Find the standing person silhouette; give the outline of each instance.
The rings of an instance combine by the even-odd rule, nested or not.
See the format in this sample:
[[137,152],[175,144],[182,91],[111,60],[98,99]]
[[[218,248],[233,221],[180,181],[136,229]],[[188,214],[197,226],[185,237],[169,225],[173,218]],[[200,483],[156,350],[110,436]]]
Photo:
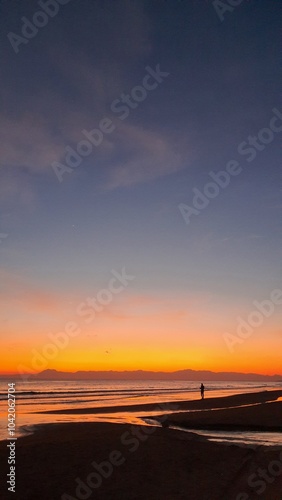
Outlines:
[[201,398],[204,399],[204,394],[205,388],[203,384],[204,383],[201,383],[200,390],[201,394]]

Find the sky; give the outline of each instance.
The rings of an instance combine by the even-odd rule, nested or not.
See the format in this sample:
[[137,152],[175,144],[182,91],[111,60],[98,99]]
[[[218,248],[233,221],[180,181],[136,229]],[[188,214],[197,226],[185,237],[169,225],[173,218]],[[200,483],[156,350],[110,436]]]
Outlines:
[[0,1],[1,44],[0,173],[0,303],[1,373],[35,373],[43,369],[76,370],[173,370],[186,369],[281,374],[281,303],[282,186],[281,169],[282,102],[281,0],[243,0],[239,2],[192,0],[103,0]]

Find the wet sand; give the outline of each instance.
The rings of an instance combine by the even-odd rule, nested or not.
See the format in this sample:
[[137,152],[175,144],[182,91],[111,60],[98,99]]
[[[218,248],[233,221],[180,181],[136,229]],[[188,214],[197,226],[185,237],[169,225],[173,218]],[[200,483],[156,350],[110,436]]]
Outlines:
[[253,393],[248,393],[222,397],[207,397],[203,400],[179,401],[155,403],[139,404],[103,407],[73,408],[54,410],[44,411],[39,413],[54,414],[101,414],[121,412],[132,412],[157,411],[161,409],[174,410],[198,410],[218,408],[233,407],[251,404],[262,403],[269,401],[274,401],[280,397],[282,397],[282,390],[274,390],[270,391],[264,391]]
[[[253,500],[281,500],[282,482],[282,451],[259,446],[255,449],[211,442],[190,432],[185,433],[165,427],[150,427],[125,424],[93,423],[76,423],[74,424],[52,424],[40,426],[34,435],[18,438],[16,445],[16,493],[7,494],[7,486],[2,479],[7,472],[7,442],[0,442],[0,467],[1,473],[0,498],[22,500],[74,500],[84,498],[103,500]],[[280,402],[265,403],[274,399],[274,391],[259,394],[235,396],[244,404],[259,397],[262,405],[227,410],[219,409],[208,413],[219,419],[220,425],[238,423],[239,415],[233,412],[244,412],[244,425],[250,425],[254,417],[253,410],[260,411],[259,421],[268,425],[268,430],[276,426],[281,408]],[[84,496],[79,495],[76,489],[79,479],[85,484]],[[176,420],[180,415],[170,415],[161,419]],[[266,479],[259,478],[260,470],[266,471]],[[191,418],[192,413],[181,414],[181,419]],[[194,402],[207,406],[211,403],[207,400]],[[221,398],[222,406],[217,407],[225,408],[227,398]],[[276,391],[276,398],[282,395],[282,391]],[[100,463],[105,461],[103,471],[99,467]],[[229,397],[229,403],[234,404],[234,397]],[[271,422],[271,410],[274,416]],[[110,458],[113,465],[109,465]]]
[[[187,413],[176,413],[170,414],[166,420],[166,425],[174,425],[190,429],[207,430],[242,431],[275,432],[282,432],[282,402],[270,402],[248,406],[234,408],[229,408],[221,410],[194,411]],[[162,420],[162,417],[153,417],[157,420]],[[282,433],[281,435],[281,448],[282,446]]]

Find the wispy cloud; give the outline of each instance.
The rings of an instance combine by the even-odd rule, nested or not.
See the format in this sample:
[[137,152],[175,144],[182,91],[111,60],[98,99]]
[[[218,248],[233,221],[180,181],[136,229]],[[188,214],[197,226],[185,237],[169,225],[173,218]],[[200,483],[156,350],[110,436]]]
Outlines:
[[177,146],[169,139],[159,132],[148,130],[144,128],[128,124],[123,124],[118,128],[116,144],[116,149],[119,153],[118,156],[123,156],[124,160],[118,162],[111,168],[106,185],[106,189],[114,189],[120,187],[127,187],[136,184],[149,181],[157,178],[177,172],[187,166],[187,159],[181,155]]
[[31,171],[39,172],[47,167],[55,156],[62,154],[63,149],[62,145],[57,144],[49,131],[47,126],[43,119],[38,116],[33,116],[25,115],[15,119],[2,117],[0,124],[1,146],[0,145],[1,159],[1,165],[6,168],[17,167],[25,167]]
[[[77,38],[70,39],[70,43],[65,44],[61,36],[62,26],[58,31],[54,30],[52,38],[42,44],[40,57],[48,71],[50,79],[45,78],[44,71],[37,76],[37,85],[34,86],[33,77],[20,59],[17,65],[7,64],[7,70],[0,70],[1,76],[4,106],[0,118],[0,164],[3,178],[6,171],[12,170],[17,173],[24,169],[33,174],[46,174],[53,175],[50,165],[55,160],[59,161],[64,157],[65,147],[82,139],[81,132],[84,128],[94,128],[109,111],[112,100],[125,90],[128,83],[127,65],[137,57],[145,57],[150,53],[149,25],[143,5],[129,0],[123,1],[118,0],[111,5],[110,16],[102,1],[95,2],[95,20],[103,29],[92,30],[93,16],[87,16],[87,12],[81,7],[79,14],[85,25],[85,30],[77,30]],[[10,176],[5,186],[1,190],[2,196],[9,192],[18,190],[17,181]],[[27,48],[37,61],[36,43]],[[88,32],[90,28],[92,33],[90,48]],[[106,140],[98,153],[108,145]],[[62,19],[63,26],[68,24],[67,20]],[[0,52],[8,58],[2,47]],[[21,75],[20,83],[18,73]]]

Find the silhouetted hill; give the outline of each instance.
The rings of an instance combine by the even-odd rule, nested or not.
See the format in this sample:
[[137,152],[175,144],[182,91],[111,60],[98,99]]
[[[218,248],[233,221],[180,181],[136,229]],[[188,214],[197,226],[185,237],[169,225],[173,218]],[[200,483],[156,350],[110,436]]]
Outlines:
[[282,381],[282,375],[275,375],[271,376],[251,373],[224,372],[198,371],[188,369],[171,372],[159,372],[138,370],[136,371],[87,371],[65,372],[54,370],[45,370],[31,377],[37,380],[109,380],[178,380],[197,381],[201,380],[208,381],[276,381]]

